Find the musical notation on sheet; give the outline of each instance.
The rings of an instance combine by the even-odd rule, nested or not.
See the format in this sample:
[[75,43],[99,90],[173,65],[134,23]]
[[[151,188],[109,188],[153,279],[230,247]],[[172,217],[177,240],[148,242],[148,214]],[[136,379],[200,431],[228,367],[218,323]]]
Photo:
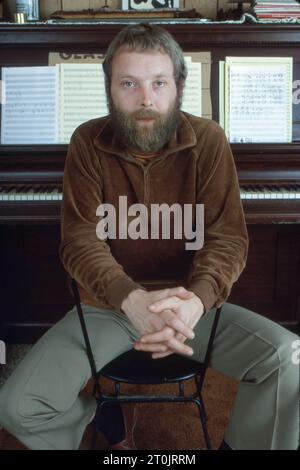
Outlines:
[[183,97],[182,104],[182,110],[194,115],[201,117],[202,115],[202,91],[201,68],[201,62],[193,62],[191,56],[185,56],[185,61],[188,71],[187,79],[186,79]]
[[58,124],[57,120],[58,110],[58,71],[56,67],[42,67],[16,67],[2,68],[2,79],[5,83],[6,94],[5,101],[2,105],[1,134],[1,144],[57,143],[58,138]]
[[62,142],[69,142],[71,136],[75,129],[82,123],[91,119],[100,117],[108,114],[106,99],[104,80],[104,76],[101,64],[78,64],[60,64],[60,123],[59,140]]
[[[32,67],[10,67],[2,68],[2,79],[6,86],[6,104],[3,100],[1,107],[1,144],[42,144],[69,143],[71,135],[80,124],[91,119],[100,117],[108,114],[104,75],[102,68],[102,59],[98,57],[98,62],[87,63],[80,62],[64,63],[54,63],[50,66]],[[185,55],[188,72],[181,109],[197,116],[211,117],[210,80],[210,53],[193,53]]]
[[225,64],[225,130],[231,143],[274,142],[292,142],[292,58],[253,58],[227,57]]

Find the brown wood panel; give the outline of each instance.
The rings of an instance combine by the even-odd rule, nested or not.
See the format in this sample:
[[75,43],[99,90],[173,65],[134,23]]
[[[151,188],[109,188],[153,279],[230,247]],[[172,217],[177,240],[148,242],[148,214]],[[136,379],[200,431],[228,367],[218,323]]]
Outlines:
[[249,236],[249,253],[246,268],[233,288],[229,301],[244,306],[283,324],[297,324],[299,320],[299,287],[300,265],[300,226],[285,224],[274,225],[269,226],[263,225],[248,226]]
[[47,226],[35,225],[37,226],[1,227],[1,243],[0,252],[1,256],[0,277],[1,314],[2,336],[10,340],[29,341],[40,336],[47,328],[58,320],[71,308],[73,300],[68,289],[66,275],[60,262],[58,254],[59,238],[59,225]]

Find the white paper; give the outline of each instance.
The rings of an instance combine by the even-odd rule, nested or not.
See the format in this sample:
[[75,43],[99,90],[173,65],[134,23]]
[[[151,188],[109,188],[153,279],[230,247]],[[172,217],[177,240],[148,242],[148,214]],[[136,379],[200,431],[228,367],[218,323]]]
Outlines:
[[292,142],[292,58],[226,58],[226,110],[225,121],[226,132],[231,143],[240,142],[244,143],[261,142]]
[[57,67],[40,66],[42,67],[16,67],[2,68],[2,79],[5,83],[6,93],[6,103],[1,106],[2,117],[1,122],[1,144],[27,144],[50,143],[56,143],[58,136],[58,124],[57,120],[58,112],[58,72]]
[[202,113],[202,90],[201,67],[201,62],[192,62],[190,57],[185,57],[185,61],[188,69],[188,73],[187,78],[185,84],[184,92],[181,109],[193,115],[201,117]]
[[224,116],[225,109],[225,61],[220,61],[219,64],[219,124],[224,130],[225,128],[225,114]]
[[107,115],[108,113],[105,90],[104,77],[101,64],[85,64],[76,63],[72,64],[59,64],[60,71],[60,125],[59,140],[63,143],[69,143],[70,138],[75,129],[82,123],[91,119]]

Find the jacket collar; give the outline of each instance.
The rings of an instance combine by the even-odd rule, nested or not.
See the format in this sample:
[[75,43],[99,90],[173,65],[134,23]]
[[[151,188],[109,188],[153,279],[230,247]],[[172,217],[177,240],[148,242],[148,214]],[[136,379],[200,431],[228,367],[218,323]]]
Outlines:
[[[197,142],[196,136],[193,128],[185,112],[180,112],[179,121],[176,131],[170,140],[159,158],[165,157],[170,154],[195,146]],[[120,142],[113,128],[113,124],[109,115],[102,120],[100,130],[93,141],[96,148],[107,153],[118,155],[123,158],[126,158],[127,150],[125,146]]]

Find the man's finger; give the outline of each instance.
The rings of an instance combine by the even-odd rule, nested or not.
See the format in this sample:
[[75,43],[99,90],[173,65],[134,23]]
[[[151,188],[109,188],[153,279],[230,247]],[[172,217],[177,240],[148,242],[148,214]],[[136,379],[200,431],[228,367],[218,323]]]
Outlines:
[[168,349],[166,344],[162,343],[143,343],[136,341],[138,342],[134,343],[134,349],[139,351],[152,352],[166,352],[167,350]]
[[[166,357],[175,353],[171,350],[169,349],[168,348],[166,352],[156,352],[152,354],[152,359],[158,359]],[[183,335],[179,333],[177,333],[175,337],[177,340],[183,343],[185,342],[187,338]]]
[[193,349],[185,345],[180,341],[179,341],[174,338],[171,339],[173,340],[168,341],[167,346],[168,344],[168,348],[166,351],[162,352],[153,352],[152,357],[153,359],[157,359],[165,357],[174,353],[183,355],[189,357],[193,355]]
[[180,305],[180,301],[177,297],[173,296],[172,297],[168,297],[164,299],[159,300],[149,305],[148,308],[152,313],[154,312],[158,313],[165,309],[172,309],[176,310],[179,306]]
[[181,334],[182,333],[177,333],[175,336],[175,338],[179,341],[183,343],[186,341],[187,337]]
[[156,352],[152,354],[152,359],[158,359],[166,357],[175,353],[172,352],[174,351],[168,350],[165,352],[158,352],[158,353]]
[[193,354],[193,349],[190,347],[184,344],[180,341],[179,341],[174,337],[167,342],[167,344],[168,348],[172,350],[175,353],[184,355],[188,356],[192,356]]
[[156,315],[153,314],[149,320],[148,323],[147,333],[153,333],[159,331],[161,331],[165,326],[165,322],[160,316]]
[[[158,317],[162,321],[163,319],[163,325],[166,325],[165,328],[159,327],[154,328],[155,319],[151,319],[149,322],[150,329],[141,338],[142,342],[157,342],[164,341],[168,339],[172,336],[169,331],[170,329],[175,331],[175,333],[179,333],[190,339],[194,339],[194,333],[192,328],[187,325],[171,310],[164,310]],[[163,336],[160,335],[161,332],[164,332]]]
[[166,324],[174,330],[190,339],[194,339],[194,333],[192,328],[186,324],[183,320],[178,317],[178,315],[171,310],[164,310],[164,311],[160,313],[160,317],[164,320],[165,324]]
[[142,335],[139,341],[140,342],[144,344],[145,343],[150,343],[161,342],[169,340],[171,337],[175,335],[175,333],[173,329],[167,326],[160,331],[153,333]]

